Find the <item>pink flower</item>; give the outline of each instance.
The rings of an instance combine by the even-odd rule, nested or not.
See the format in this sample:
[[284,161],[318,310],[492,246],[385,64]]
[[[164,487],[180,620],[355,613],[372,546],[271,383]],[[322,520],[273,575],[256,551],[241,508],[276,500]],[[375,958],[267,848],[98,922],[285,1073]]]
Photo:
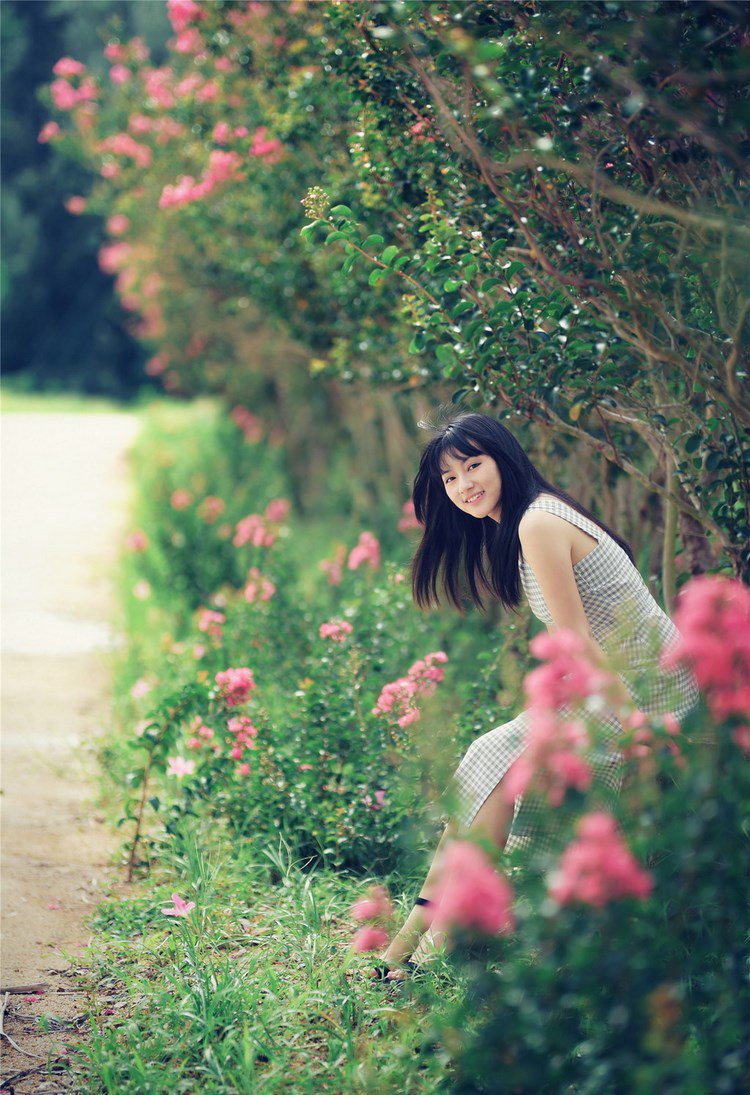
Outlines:
[[437,866],[438,878],[432,898],[435,911],[429,918],[434,930],[455,927],[491,934],[508,932],[514,927],[515,921],[512,911],[513,893],[509,884],[495,869],[483,851],[469,840],[453,840],[445,848]]
[[232,60],[226,56],[220,56],[214,60],[214,66],[217,71],[226,73],[232,70],[234,66]]
[[199,630],[208,633],[211,638],[216,641],[220,641],[222,637],[222,629],[225,622],[225,615],[221,612],[206,608],[200,608],[198,615],[198,620],[197,625]]
[[261,419],[246,408],[241,406],[237,406],[230,413],[230,417],[242,431],[244,436],[245,440],[251,443],[257,443],[263,435],[263,425]]
[[251,603],[258,599],[263,602],[267,601],[273,596],[276,591],[276,587],[273,582],[263,576],[257,567],[251,567],[248,573],[247,580],[247,584],[244,592],[244,596],[247,601]]
[[196,644],[193,648],[193,656],[196,660],[202,658],[205,653],[206,649],[204,645],[200,644]]
[[311,764],[304,763],[299,765],[299,770],[301,771],[312,770],[314,766]]
[[128,217],[122,214],[114,214],[108,218],[106,223],[107,231],[112,235],[119,236],[126,232],[130,226],[130,221]]
[[344,562],[346,558],[346,547],[339,544],[332,560],[323,560],[319,563],[319,567],[327,576],[330,585],[337,585],[341,583]]
[[425,141],[434,143],[435,137],[430,134],[430,123],[428,119],[421,118],[407,130],[407,135],[418,141]]
[[350,906],[349,913],[355,920],[360,921],[392,917],[394,910],[387,889],[382,885],[376,884],[369,887],[364,897],[360,898]]
[[375,950],[379,949],[388,943],[389,938],[384,929],[373,925],[369,925],[358,930],[354,936],[351,943],[351,948],[356,952],[361,952]]
[[402,517],[398,520],[397,529],[399,532],[403,532],[422,527],[416,518],[414,504],[410,498],[402,507]]
[[199,515],[205,520],[207,524],[213,524],[225,510],[225,503],[223,499],[217,496],[209,495],[201,502],[198,508]]
[[180,897],[175,893],[172,894],[173,908],[164,908],[160,911],[165,915],[179,917],[187,917],[192,910],[196,908],[196,903],[193,901],[186,901]]
[[195,770],[195,760],[179,757],[167,757],[168,767],[166,772],[167,776],[181,777],[187,775],[191,775]]
[[219,144],[226,144],[230,139],[232,135],[232,130],[228,123],[224,122],[220,122],[215,125],[212,134],[212,139]]
[[47,908],[53,911],[57,911],[61,910],[61,904],[57,899],[53,899],[47,903]]
[[[234,128],[233,133],[233,137],[240,139],[245,138],[250,135],[247,127],[243,125]],[[218,61],[217,59],[216,65],[217,69],[219,66]],[[229,68],[232,67],[230,61]],[[226,67],[223,71],[227,71]]]
[[167,13],[174,31],[178,34],[185,29],[190,22],[197,22],[206,18],[206,13],[195,0],[167,0]]
[[57,122],[53,121],[47,121],[40,131],[37,138],[39,143],[47,143],[60,134],[60,128]]
[[137,699],[143,697],[151,690],[152,686],[146,678],[139,678],[130,689],[130,696]]
[[291,506],[290,502],[284,498],[277,498],[270,501],[265,508],[264,515],[267,520],[273,523],[281,523],[286,519],[289,513]]
[[184,489],[176,489],[172,494],[170,498],[170,502],[173,509],[178,510],[182,510],[190,506],[193,501],[193,497],[191,493]]
[[85,72],[85,65],[81,62],[68,57],[64,57],[59,59],[53,67],[53,73],[57,76],[68,78],[69,77],[80,75]]
[[111,42],[106,45],[103,52],[106,59],[112,62],[119,62],[125,59],[125,54],[124,47],[118,42]]
[[374,792],[375,798],[375,802],[368,793],[364,795],[363,800],[367,806],[375,810],[379,810],[384,804],[385,790],[378,790]]
[[258,730],[247,716],[241,715],[229,719],[227,723],[227,729],[235,737],[235,746],[240,748],[239,756],[242,756],[242,747],[253,749],[256,745],[254,740],[258,734]]
[[226,706],[237,706],[243,704],[247,699],[250,693],[256,687],[252,671],[246,667],[229,668],[216,674],[215,680]]
[[194,54],[200,52],[204,45],[203,39],[198,29],[194,27],[189,27],[178,34],[173,42],[173,47],[176,52],[183,54]]
[[420,719],[420,710],[416,705],[416,697],[421,695],[428,696],[433,694],[437,685],[445,678],[442,666],[448,659],[444,651],[437,651],[426,655],[424,659],[417,660],[409,669],[406,676],[384,685],[372,713],[378,715],[392,716],[403,729]]
[[72,214],[79,215],[85,211],[86,207],[86,201],[84,197],[77,195],[75,195],[68,198],[65,202],[65,208]]
[[550,877],[548,887],[550,895],[561,904],[580,902],[601,908],[609,901],[629,896],[645,899],[651,892],[653,884],[649,875],[640,867],[625,843],[612,816],[603,811],[584,815],[577,824],[578,837],[572,841],[564,851],[557,869]]
[[276,540],[276,534],[267,528],[263,517],[258,514],[252,514],[239,521],[236,527],[233,542],[236,547],[241,547],[249,543],[255,546],[271,546]]
[[283,147],[280,141],[275,138],[267,138],[267,129],[264,125],[257,128],[253,138],[250,150],[250,155],[262,159],[264,163],[271,164],[276,163],[283,155]]
[[151,585],[144,579],[142,579],[135,583],[132,591],[137,600],[147,600],[151,595]]
[[211,102],[217,100],[221,94],[221,90],[218,83],[214,80],[207,80],[196,92],[196,101],[201,102]]
[[109,75],[112,82],[117,85],[123,84],[130,80],[132,75],[131,71],[125,66],[121,64],[115,64],[110,69]]
[[380,566],[380,546],[376,537],[369,530],[360,534],[358,544],[351,550],[348,560],[348,568],[353,570],[366,563],[376,569]]
[[243,762],[237,766],[236,770],[236,774],[240,776],[245,777],[249,776],[251,772],[251,766],[248,762]]
[[340,620],[334,620],[321,624],[319,628],[319,634],[321,638],[327,638],[334,642],[344,642],[347,635],[352,633],[353,629],[351,624],[346,621]]
[[133,552],[144,552],[148,547],[148,538],[143,530],[137,529],[130,532],[126,538],[125,545],[127,550]]
[[738,580],[715,576],[700,576],[690,580],[682,589],[674,617],[680,636],[662,652],[661,666],[669,670],[682,663],[690,667],[700,688],[705,692],[709,708],[718,721],[732,715],[750,717],[750,589]]

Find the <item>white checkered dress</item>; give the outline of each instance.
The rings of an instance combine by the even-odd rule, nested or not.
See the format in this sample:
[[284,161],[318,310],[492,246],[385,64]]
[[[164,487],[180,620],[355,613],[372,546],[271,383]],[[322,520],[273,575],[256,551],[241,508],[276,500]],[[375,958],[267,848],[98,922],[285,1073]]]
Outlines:
[[[698,691],[691,673],[683,668],[660,675],[655,685],[641,680],[645,666],[653,666],[660,648],[678,635],[676,627],[653,599],[643,579],[621,547],[603,529],[560,500],[547,496],[536,499],[528,508],[546,510],[584,530],[599,543],[572,568],[592,634],[616,666],[619,674],[641,710],[649,714],[673,713],[680,721],[697,702]],[[484,801],[523,751],[529,714],[525,711],[512,720],[485,733],[471,744],[453,775],[464,807],[457,820],[468,828]],[[596,783],[617,794],[622,782],[622,756],[613,746],[623,729],[616,716],[601,714],[602,744],[590,759]],[[540,810],[519,796],[516,800],[513,820],[506,849],[527,845],[532,838],[536,847],[550,846],[541,832],[534,834],[534,818]],[[532,571],[523,559],[519,565],[522,585],[534,615],[548,626],[553,621]]]

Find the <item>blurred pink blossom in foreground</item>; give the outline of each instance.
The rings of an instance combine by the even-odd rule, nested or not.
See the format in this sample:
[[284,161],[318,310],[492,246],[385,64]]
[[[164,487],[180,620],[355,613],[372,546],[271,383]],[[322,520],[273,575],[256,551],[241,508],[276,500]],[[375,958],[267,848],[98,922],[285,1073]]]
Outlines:
[[181,777],[185,775],[191,775],[195,770],[195,761],[191,759],[187,759],[182,757],[168,757],[168,767],[166,772],[167,776],[172,776]]
[[572,841],[564,851],[557,869],[549,878],[549,894],[562,905],[577,901],[601,908],[609,901],[629,896],[646,899],[652,890],[652,880],[636,861],[619,832],[614,817],[603,811],[584,815],[577,824],[578,837]]
[[438,881],[432,894],[433,905],[424,910],[424,916],[434,929],[448,929],[455,927],[478,930],[490,934],[503,933],[513,929],[515,921],[512,911],[513,892],[508,882],[499,874],[483,851],[471,841],[455,840],[449,843],[441,855],[438,866]]
[[383,885],[376,884],[369,887],[365,895],[352,904],[349,910],[350,914],[354,919],[359,921],[376,919],[382,917],[387,918],[393,915],[394,909],[387,890]]

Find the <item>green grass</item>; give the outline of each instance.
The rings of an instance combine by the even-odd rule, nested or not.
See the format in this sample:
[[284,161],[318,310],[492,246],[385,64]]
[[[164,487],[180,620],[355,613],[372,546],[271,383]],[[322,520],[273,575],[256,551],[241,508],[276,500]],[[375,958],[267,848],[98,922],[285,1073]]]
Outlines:
[[[96,1001],[86,1044],[71,1044],[71,1060],[79,1092],[132,1094],[248,1092],[434,1092],[445,1077],[449,1054],[429,1037],[436,1007],[449,1006],[460,988],[442,959],[422,979],[399,984],[374,983],[367,975],[373,956],[354,954],[348,946],[355,926],[347,911],[366,883],[334,872],[304,872],[290,859],[283,841],[262,847],[251,842],[222,852],[203,822],[169,837],[152,861],[149,879],[136,882],[127,894],[103,901],[94,916],[95,942],[88,955],[88,987]],[[197,905],[185,920],[162,914],[174,889]]]

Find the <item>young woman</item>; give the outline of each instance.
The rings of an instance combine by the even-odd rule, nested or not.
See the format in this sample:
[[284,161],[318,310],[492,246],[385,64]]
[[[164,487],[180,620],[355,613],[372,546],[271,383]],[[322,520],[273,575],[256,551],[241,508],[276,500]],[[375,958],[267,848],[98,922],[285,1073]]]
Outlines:
[[[671,712],[680,720],[698,700],[697,686],[687,668],[663,673],[644,695],[641,679],[644,666],[653,662],[653,633],[662,645],[677,635],[676,628],[654,600],[634,563],[630,545],[568,494],[544,479],[507,428],[487,415],[461,414],[437,429],[423,451],[413,489],[414,512],[425,529],[412,564],[412,596],[421,609],[440,603],[440,593],[459,609],[464,589],[479,608],[488,597],[495,597],[507,608],[515,610],[524,591],[533,613],[551,630],[564,627],[577,633],[595,665],[614,653],[620,668],[618,682],[608,698],[614,707],[635,699],[639,708],[650,715]],[[403,961],[414,950],[424,930],[423,907],[429,905],[436,878],[436,866],[443,844],[463,828],[482,829],[501,849],[526,844],[533,835],[533,812],[518,799],[511,809],[501,793],[501,783],[524,749],[528,714],[524,713],[478,738],[468,749],[454,775],[464,808],[459,817],[448,821],[416,905],[373,972],[381,978],[396,979],[415,964]],[[612,791],[620,790],[621,758],[614,745],[622,727],[614,713],[602,714],[605,741],[613,746],[592,759],[594,771]]]

